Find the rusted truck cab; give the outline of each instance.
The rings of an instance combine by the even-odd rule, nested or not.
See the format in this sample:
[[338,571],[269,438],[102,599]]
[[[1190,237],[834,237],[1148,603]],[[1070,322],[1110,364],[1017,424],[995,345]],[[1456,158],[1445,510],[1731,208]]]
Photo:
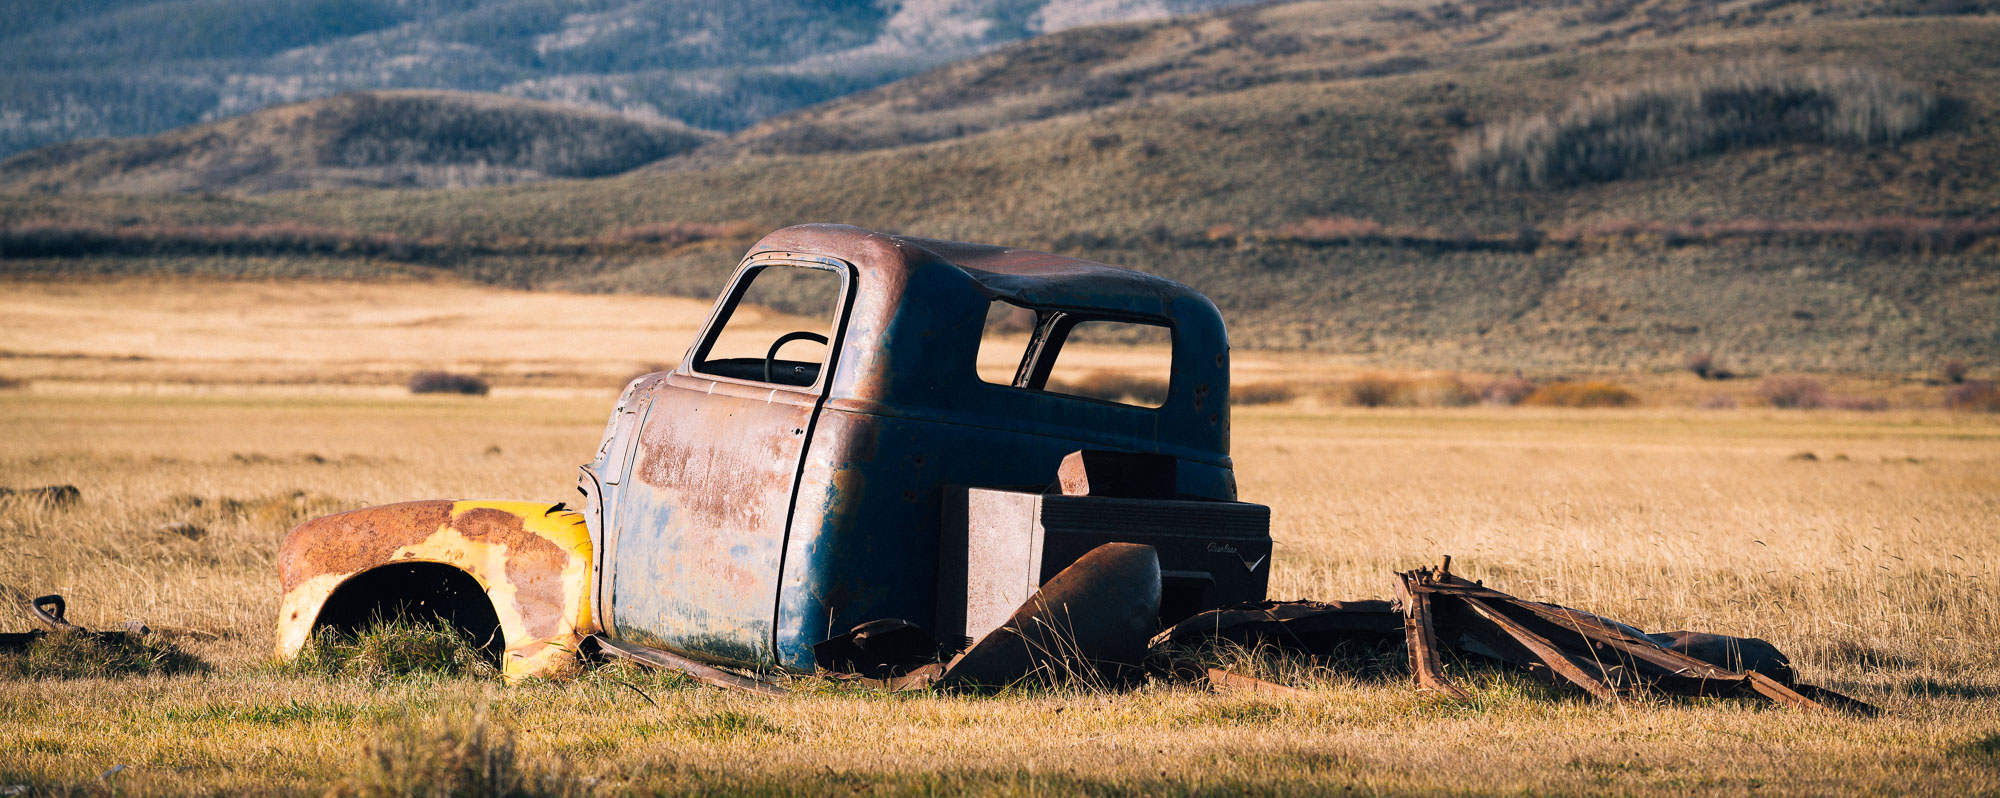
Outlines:
[[[1138,455],[1171,465],[1160,495],[1181,501],[1232,502],[1237,492],[1229,458],[1229,347],[1220,314],[1202,294],[1165,278],[1045,253],[880,234],[849,226],[807,225],[775,231],[750,249],[678,367],[634,380],[619,398],[595,457],[580,473],[581,507],[519,502],[422,502],[366,508],[310,521],[290,533],[281,550],[280,654],[295,654],[315,630],[419,605],[486,639],[512,676],[549,671],[591,634],[718,664],[803,673],[815,669],[814,645],[865,622],[896,618],[933,631],[939,622],[941,548],[952,490],[1018,488],[1033,493],[1052,483],[1065,456],[1084,450]],[[1091,345],[1136,337],[1151,339],[1162,383],[1140,398],[1055,382]],[[1184,534],[1189,559],[1215,558],[1255,582],[1234,596],[1262,599],[1266,561],[1199,534]],[[1202,513],[1173,510],[1154,517],[1207,531]],[[1269,554],[1268,512],[1245,540]],[[1085,504],[1084,515],[1121,512]]]
[[[737,270],[705,328],[677,369],[635,380],[620,399],[596,458],[584,473],[585,514],[596,550],[596,619],[611,637],[729,664],[758,663],[809,673],[815,644],[865,621],[893,617],[935,629],[942,504],[947,485],[1037,486],[1050,484],[1064,455],[1083,449],[1152,453],[1177,459],[1176,494],[1225,501],[1236,498],[1228,450],[1228,344],[1220,314],[1205,296],[1170,280],[1081,260],[1031,251],[885,235],[845,226],[811,225],[778,230],[758,243]],[[1072,334],[1087,323],[1157,327],[1171,343],[1171,375],[1158,408],[1044,390]],[[823,286],[798,313],[816,325],[796,332],[823,336],[771,347],[763,359],[719,353],[738,308],[752,307],[760,281],[794,282],[802,278]],[[996,308],[1033,321],[1014,374],[1001,385],[981,378],[974,363]],[[779,360],[780,348],[803,359]]]

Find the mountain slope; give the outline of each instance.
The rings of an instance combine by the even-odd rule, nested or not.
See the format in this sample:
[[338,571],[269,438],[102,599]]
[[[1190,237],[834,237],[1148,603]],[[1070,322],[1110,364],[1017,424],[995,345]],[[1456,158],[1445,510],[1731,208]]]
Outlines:
[[707,129],[728,130],[983,51],[995,45],[1076,25],[1158,17],[1246,2],[1239,0],[760,0],[304,0],[277,4],[255,0],[78,0],[68,3],[11,3],[0,23],[0,155],[81,138],[144,135],[282,104],[367,89],[428,88],[492,92],[585,106],[643,118],[671,118]]
[[[358,274],[389,268],[438,269],[509,285],[713,296],[749,239],[723,230],[836,220],[898,232],[1047,248],[1164,274],[1204,290],[1226,311],[1236,346],[1331,351],[1392,364],[1506,370],[1674,369],[1690,354],[1711,353],[1736,372],[1789,369],[1923,372],[1950,358],[2000,366],[2000,39],[2000,17],[1858,18],[1812,14],[1812,4],[1762,4],[1765,22],[1726,19],[1644,37],[1373,75],[1326,65],[1319,75],[1195,91],[1155,91],[1093,109],[1029,119],[1001,113],[1002,125],[917,143],[807,153],[738,151],[610,178],[469,191],[288,193],[236,199],[117,196],[0,196],[0,226],[60,243],[60,224],[96,225],[72,245],[6,261],[8,271]],[[1453,150],[1469,133],[1735,62],[1783,76],[1826,67],[1866,71],[1933,96],[1940,114],[1904,140],[1867,143],[1778,138],[1724,147],[1606,179],[1544,187],[1499,185],[1455,169]],[[276,259],[231,255],[264,249],[218,247],[204,258],[194,237],[150,250],[117,237],[168,235],[142,225],[253,225],[299,224],[462,244],[402,256],[333,258],[302,251]],[[1264,28],[1204,56],[1214,76],[1253,58],[1259,35],[1314,27],[1316,15],[1351,14],[1356,4],[1301,2],[1246,11]],[[1574,27],[1560,17],[1483,32],[1492,45]],[[1653,25],[1675,6],[1656,3],[1624,26]],[[1477,47],[1444,36],[1436,58]],[[1066,42],[1113,34],[1078,30]],[[1396,53],[1407,41],[1377,38]]]
[[1106,108],[1178,103],[1188,97],[1225,94],[1267,85],[1324,85],[1374,77],[1433,72],[1616,49],[1670,40],[1689,41],[1732,30],[1774,30],[1853,19],[1918,15],[1937,7],[1956,13],[2000,9],[2000,1],[1921,5],[1900,0],[1863,0],[1835,5],[1794,0],[1619,0],[1615,2],[1524,3],[1517,0],[1474,0],[1440,3],[1429,0],[1312,0],[1253,6],[1150,23],[1095,27],[1046,35],[884,86],[767,120],[662,168],[682,168],[747,155],[853,151],[929,141]]
[[501,96],[434,91],[358,92],[275,108],[142,139],[82,141],[41,149],[0,162],[0,189],[19,191],[221,192],[360,187],[454,187],[512,183],[559,177],[597,177],[622,172],[698,145],[715,135],[672,122],[634,120],[612,114]]

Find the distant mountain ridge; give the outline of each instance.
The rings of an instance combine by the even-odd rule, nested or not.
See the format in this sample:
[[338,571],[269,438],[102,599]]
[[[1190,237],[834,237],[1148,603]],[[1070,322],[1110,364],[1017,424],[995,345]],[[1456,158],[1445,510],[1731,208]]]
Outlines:
[[731,131],[767,117],[906,76],[1007,42],[1080,25],[1159,17],[1243,4],[1246,0],[792,0],[437,0],[67,0],[9,4],[0,23],[0,156],[77,139],[143,135],[360,89],[423,88],[491,92],[600,109],[638,118],[670,119],[711,130]]

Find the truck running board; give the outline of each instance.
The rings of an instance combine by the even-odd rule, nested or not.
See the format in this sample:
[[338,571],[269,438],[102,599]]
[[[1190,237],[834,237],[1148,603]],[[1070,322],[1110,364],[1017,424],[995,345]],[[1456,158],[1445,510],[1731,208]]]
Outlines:
[[776,696],[785,694],[784,690],[773,684],[707,665],[677,654],[654,648],[610,639],[600,635],[591,635],[584,640],[586,648],[593,647],[606,657],[632,660],[646,667],[681,672],[709,685],[744,692]]

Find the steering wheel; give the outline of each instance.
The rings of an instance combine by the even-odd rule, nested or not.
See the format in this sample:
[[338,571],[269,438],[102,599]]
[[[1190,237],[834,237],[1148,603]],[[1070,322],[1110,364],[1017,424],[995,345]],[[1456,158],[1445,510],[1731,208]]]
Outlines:
[[809,340],[824,345],[828,344],[828,338],[822,334],[806,331],[797,331],[787,333],[779,337],[771,346],[767,352],[763,368],[764,381],[768,383],[774,383],[773,367],[779,350],[786,344],[798,340]]

